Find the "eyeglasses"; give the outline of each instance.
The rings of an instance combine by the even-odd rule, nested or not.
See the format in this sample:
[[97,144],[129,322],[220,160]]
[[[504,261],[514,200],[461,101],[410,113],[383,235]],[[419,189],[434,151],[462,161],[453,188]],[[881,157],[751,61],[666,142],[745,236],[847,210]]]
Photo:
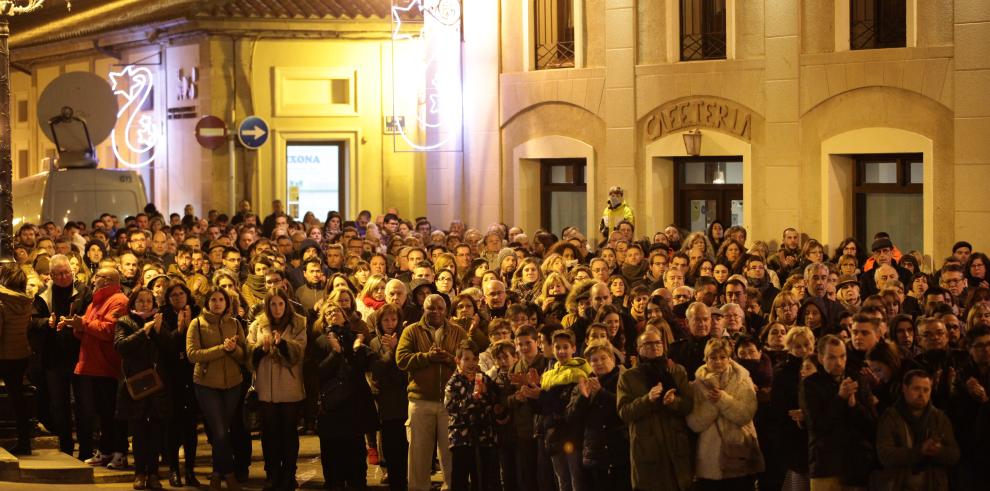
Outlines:
[[971,348],[977,350],[981,350],[990,348],[990,342],[979,342],[981,343],[976,343],[972,345],[971,344]]
[[921,333],[921,337],[927,338],[929,339],[946,337],[948,332],[942,331],[926,331],[928,332]]
[[663,345],[662,341],[645,341],[640,344],[640,346],[645,348],[647,347],[657,349],[657,348],[661,348]]

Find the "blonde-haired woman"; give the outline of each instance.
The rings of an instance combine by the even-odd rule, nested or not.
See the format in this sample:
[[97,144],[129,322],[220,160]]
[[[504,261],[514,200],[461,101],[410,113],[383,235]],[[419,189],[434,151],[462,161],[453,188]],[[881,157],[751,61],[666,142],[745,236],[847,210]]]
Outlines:
[[363,319],[368,319],[372,313],[380,309],[385,303],[385,288],[388,278],[382,274],[372,274],[366,281],[363,288],[358,296],[360,300],[357,303],[357,309]]
[[[763,460],[757,442],[753,420],[757,407],[757,400],[753,382],[747,370],[732,359],[732,345],[728,340],[720,338],[709,339],[704,351],[705,364],[697,369],[693,393],[694,402],[691,413],[686,418],[688,426],[699,435],[696,458],[696,488],[700,491],[729,489],[734,490],[753,490],[756,474],[763,471]],[[742,453],[743,458],[736,458]]]
[[802,377],[802,367],[806,360],[813,355],[815,347],[815,335],[810,328],[803,326],[789,328],[783,340],[787,351],[787,357],[775,372],[771,392],[771,414],[778,427],[774,429],[777,436],[769,442],[771,459],[777,463],[778,473],[783,471],[781,489],[788,491],[807,491],[810,487],[808,472],[808,434],[804,422],[804,415],[799,404],[799,394]]

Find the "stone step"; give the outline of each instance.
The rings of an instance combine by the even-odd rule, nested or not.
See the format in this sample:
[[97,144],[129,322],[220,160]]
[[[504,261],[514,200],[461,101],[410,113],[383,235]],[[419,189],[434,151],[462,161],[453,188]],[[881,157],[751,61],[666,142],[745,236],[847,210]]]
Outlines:
[[34,450],[31,456],[21,456],[19,459],[20,477],[17,481],[24,482],[58,484],[89,484],[94,482],[94,468],[72,457],[57,450],[47,449]]
[[16,481],[20,479],[19,459],[4,448],[0,447],[0,481]]

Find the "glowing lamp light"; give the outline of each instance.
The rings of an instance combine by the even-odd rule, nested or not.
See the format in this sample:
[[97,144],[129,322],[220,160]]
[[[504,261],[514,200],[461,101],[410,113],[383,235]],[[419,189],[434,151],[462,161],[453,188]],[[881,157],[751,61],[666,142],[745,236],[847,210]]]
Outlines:
[[[397,134],[409,147],[417,151],[460,151],[463,103],[462,96],[461,63],[461,0],[392,0],[393,80],[393,119],[400,120],[395,101],[403,91],[418,91],[416,115],[413,128],[398,126]],[[409,60],[398,70],[394,54],[400,41],[412,43],[420,56],[419,60]],[[418,32],[403,31],[403,19],[415,18],[420,15],[424,21]],[[419,141],[412,133],[417,127],[425,131],[425,141]]]
[[[130,113],[120,137],[116,126],[111,134],[111,146],[118,161],[130,168],[141,168],[147,166],[154,160],[161,130],[161,125],[152,114],[141,111],[145,104],[152,94],[154,78],[150,69],[142,66],[129,65],[119,72],[110,72],[109,76],[114,94],[123,98],[124,102],[119,107],[117,114],[118,120],[126,113]],[[121,140],[127,149],[136,159],[124,156],[117,140]]]

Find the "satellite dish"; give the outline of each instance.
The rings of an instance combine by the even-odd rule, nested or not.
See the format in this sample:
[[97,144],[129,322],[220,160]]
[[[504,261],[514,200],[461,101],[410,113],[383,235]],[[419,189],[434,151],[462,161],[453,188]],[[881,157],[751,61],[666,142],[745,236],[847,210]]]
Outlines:
[[38,122],[42,130],[49,139],[56,144],[58,155],[57,163],[60,168],[81,167],[96,167],[98,163],[95,153],[95,146],[107,138],[116,124],[118,105],[117,99],[107,81],[96,75],[86,72],[70,72],[62,75],[51,82],[44,90],[38,102]]

